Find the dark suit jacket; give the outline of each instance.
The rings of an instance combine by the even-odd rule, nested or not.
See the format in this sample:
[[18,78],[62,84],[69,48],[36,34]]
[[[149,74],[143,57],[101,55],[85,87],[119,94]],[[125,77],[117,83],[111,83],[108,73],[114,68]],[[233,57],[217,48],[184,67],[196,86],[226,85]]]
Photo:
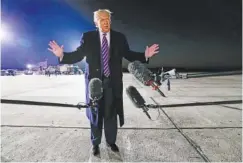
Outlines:
[[[123,76],[122,71],[122,61],[123,57],[131,62],[138,60],[146,64],[146,61],[144,53],[135,52],[130,50],[126,37],[122,33],[111,30],[110,35],[110,49],[109,56],[110,54],[109,65],[111,73],[111,77],[112,87],[114,95],[113,105],[116,109],[119,116],[120,126],[123,126],[124,122],[123,101],[123,84],[122,80]],[[86,89],[86,101],[88,104],[90,100],[89,97],[88,86],[89,80],[93,78],[97,78],[101,79],[103,73],[102,69],[101,60],[101,48],[99,32],[97,30],[93,31],[83,33],[81,40],[81,44],[76,51],[70,52],[65,52],[62,60],[59,64],[72,64],[81,61],[86,55],[86,68],[85,77],[86,85],[85,83]],[[90,108],[86,108],[86,114],[93,125],[98,125],[98,111],[96,111],[94,115]]]

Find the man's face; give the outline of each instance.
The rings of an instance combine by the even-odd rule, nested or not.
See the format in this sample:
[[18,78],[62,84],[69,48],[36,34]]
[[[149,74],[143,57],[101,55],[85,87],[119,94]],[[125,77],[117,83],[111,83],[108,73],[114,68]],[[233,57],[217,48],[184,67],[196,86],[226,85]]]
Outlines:
[[100,12],[98,16],[98,24],[97,24],[99,29],[103,32],[105,32],[105,33],[110,31],[110,25],[111,23],[109,14],[105,12]]

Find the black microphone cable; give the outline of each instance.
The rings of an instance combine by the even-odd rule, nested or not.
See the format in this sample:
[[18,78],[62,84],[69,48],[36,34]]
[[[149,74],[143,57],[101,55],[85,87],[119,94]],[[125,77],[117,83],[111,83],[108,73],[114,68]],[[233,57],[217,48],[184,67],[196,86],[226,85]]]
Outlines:
[[[196,142],[195,142],[189,137],[185,134],[184,133],[176,124],[169,116],[164,110],[161,105],[160,107],[157,108],[164,113],[164,114],[170,121],[174,126],[182,135],[193,147],[197,152],[204,160],[206,162],[210,162],[210,161],[206,155],[204,153],[200,147],[201,146],[198,146]],[[158,106],[159,106],[157,102],[151,97],[150,97],[153,102]]]

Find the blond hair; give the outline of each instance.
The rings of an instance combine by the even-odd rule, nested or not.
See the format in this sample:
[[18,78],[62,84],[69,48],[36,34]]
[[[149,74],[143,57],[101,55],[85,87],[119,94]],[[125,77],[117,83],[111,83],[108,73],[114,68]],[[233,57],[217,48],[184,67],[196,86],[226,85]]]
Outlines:
[[94,15],[93,19],[95,23],[97,23],[99,18],[99,13],[106,12],[104,13],[108,13],[108,14],[111,19],[111,16],[112,12],[110,10],[106,9],[100,9],[95,11],[94,10]]

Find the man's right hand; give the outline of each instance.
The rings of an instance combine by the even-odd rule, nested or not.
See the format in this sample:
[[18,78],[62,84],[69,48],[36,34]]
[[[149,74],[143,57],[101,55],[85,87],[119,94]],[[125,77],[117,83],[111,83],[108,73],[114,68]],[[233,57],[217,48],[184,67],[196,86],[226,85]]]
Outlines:
[[50,51],[56,56],[60,58],[64,57],[63,56],[63,44],[61,47],[54,41],[50,41],[49,46],[51,47],[47,49]]

